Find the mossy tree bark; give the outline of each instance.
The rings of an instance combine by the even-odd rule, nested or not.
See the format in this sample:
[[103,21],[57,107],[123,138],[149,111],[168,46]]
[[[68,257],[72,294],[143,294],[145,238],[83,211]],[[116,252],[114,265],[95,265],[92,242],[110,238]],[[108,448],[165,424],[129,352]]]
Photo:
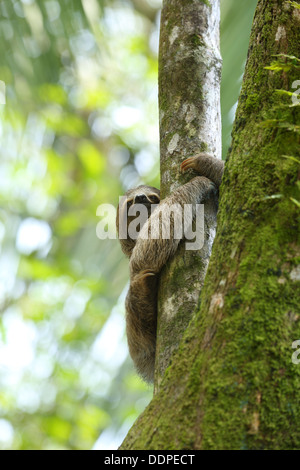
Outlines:
[[[284,0],[259,0],[252,28],[248,58],[233,133],[233,140],[227,161],[221,190],[217,233],[201,298],[201,307],[193,317],[164,376],[159,390],[150,404],[133,426],[122,445],[124,449],[300,449],[300,365],[292,363],[292,343],[300,338],[300,318],[299,175],[299,128],[300,106],[293,106],[288,92],[293,91],[294,82],[299,79],[299,61],[288,56],[299,56],[300,32],[300,10]],[[265,69],[275,60],[274,70]]]

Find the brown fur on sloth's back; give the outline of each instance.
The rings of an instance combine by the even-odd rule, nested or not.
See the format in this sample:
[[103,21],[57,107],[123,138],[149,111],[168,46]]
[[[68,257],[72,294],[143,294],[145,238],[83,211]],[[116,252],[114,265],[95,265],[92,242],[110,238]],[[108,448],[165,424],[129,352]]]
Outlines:
[[[117,226],[118,234],[127,235],[126,239],[120,239],[122,250],[130,259],[130,285],[126,300],[126,330],[130,354],[138,372],[147,381],[152,383],[154,376],[154,369],[156,342],[157,308],[157,290],[159,273],[170,257],[174,255],[181,240],[175,239],[172,232],[174,228],[174,221],[177,217],[182,218],[184,204],[192,204],[194,208],[197,203],[204,202],[209,196],[221,183],[224,165],[222,161],[205,154],[199,154],[184,161],[181,166],[182,171],[192,168],[202,175],[196,177],[176,190],[163,201],[159,202],[160,194],[158,189],[147,186],[140,186],[127,192],[122,199],[118,207],[117,216]],[[131,239],[128,235],[128,226],[134,217],[126,216],[130,207],[140,202],[148,208],[148,218],[144,223],[136,240]],[[169,239],[162,239],[160,220],[160,213],[166,213],[171,206],[176,205],[182,208],[173,214],[171,220],[171,235]],[[156,232],[156,238],[150,238],[146,239],[145,234],[149,233],[150,223]],[[151,216],[151,205],[159,203]]]

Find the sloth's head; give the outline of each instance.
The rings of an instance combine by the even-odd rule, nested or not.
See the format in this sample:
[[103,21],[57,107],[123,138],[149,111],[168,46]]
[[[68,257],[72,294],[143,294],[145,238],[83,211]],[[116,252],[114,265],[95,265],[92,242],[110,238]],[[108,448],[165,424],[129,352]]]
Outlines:
[[126,255],[130,257],[136,242],[136,237],[133,237],[131,230],[128,230],[130,224],[136,219],[136,224],[132,223],[131,228],[134,227],[134,231],[138,235],[142,227],[151,214],[151,206],[155,204],[156,206],[160,201],[160,191],[156,188],[149,186],[141,185],[136,188],[128,190],[122,198],[118,206],[116,224],[119,238],[122,250]]

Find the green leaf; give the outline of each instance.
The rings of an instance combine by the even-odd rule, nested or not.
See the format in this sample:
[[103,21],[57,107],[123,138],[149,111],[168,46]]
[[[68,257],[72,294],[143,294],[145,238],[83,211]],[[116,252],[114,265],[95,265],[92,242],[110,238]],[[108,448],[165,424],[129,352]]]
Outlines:
[[290,92],[285,90],[280,89],[276,89],[275,92],[276,93],[280,95],[291,97],[294,95],[294,92]]
[[294,1],[290,1],[290,0],[287,2],[289,3],[294,7],[298,9],[300,9],[300,4]]
[[59,441],[64,441],[68,440],[71,434],[72,430],[72,424],[58,416],[52,416],[54,417],[49,417],[45,419],[45,424],[46,432],[51,436]]
[[65,91],[60,85],[56,84],[48,83],[44,83],[46,84],[41,85],[38,90],[41,100],[47,102],[52,102],[57,103],[61,105],[65,105],[67,102],[67,95]]
[[300,160],[292,156],[282,155],[280,156],[283,158],[289,159],[293,161],[294,161],[299,164],[300,164]]
[[87,140],[82,140],[79,144],[77,149],[78,155],[84,167],[88,173],[92,176],[99,176],[104,171],[105,167],[105,160],[104,156],[97,148],[93,143]]
[[60,270],[55,266],[50,264],[49,262],[37,259],[21,257],[19,265],[19,269],[18,274],[20,278],[27,279],[46,279],[57,276],[61,274]]
[[290,200],[299,208],[300,208],[300,202],[297,200],[291,197],[290,196]]
[[68,236],[72,235],[78,231],[78,229],[82,227],[82,222],[78,210],[78,212],[71,212],[65,213],[57,219],[57,220],[54,225],[55,231],[58,235],[63,236]]

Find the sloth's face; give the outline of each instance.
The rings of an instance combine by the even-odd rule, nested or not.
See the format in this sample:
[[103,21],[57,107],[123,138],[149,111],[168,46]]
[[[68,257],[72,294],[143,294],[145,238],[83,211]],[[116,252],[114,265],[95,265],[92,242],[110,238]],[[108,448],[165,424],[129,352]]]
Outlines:
[[[126,192],[119,204],[117,214],[117,225],[118,231],[123,237],[125,232],[126,236],[129,240],[134,240],[136,239],[142,227],[151,214],[151,209],[153,209],[153,205],[159,204],[160,200],[160,191],[154,187],[146,186],[140,186]],[[136,236],[132,233],[136,231]]]
[[[134,220],[138,217],[140,222],[136,227],[138,233],[143,225],[150,216],[151,214],[152,205],[157,205],[160,201],[160,193],[158,189],[152,187],[146,186],[140,186],[132,190],[129,190],[126,195],[127,227]],[[146,207],[146,211],[142,209]]]
[[157,204],[160,202],[160,198],[158,190],[152,191],[156,188],[145,187],[141,187],[137,188],[132,193],[128,195],[126,200],[127,208],[127,212],[132,212],[132,210],[130,211],[130,207],[135,206],[142,205],[146,207],[148,211],[148,216],[150,216],[151,210],[151,204]]

